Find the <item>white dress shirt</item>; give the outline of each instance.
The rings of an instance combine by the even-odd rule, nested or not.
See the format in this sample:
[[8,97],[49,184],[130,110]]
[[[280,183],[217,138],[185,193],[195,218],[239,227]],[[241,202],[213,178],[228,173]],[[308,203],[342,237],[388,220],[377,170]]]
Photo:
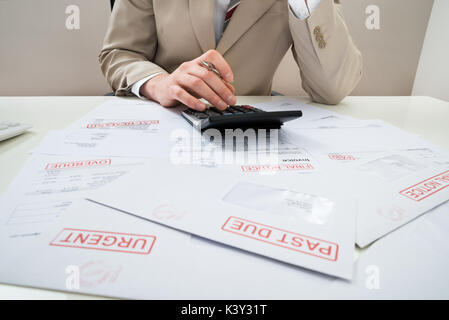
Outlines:
[[[215,37],[217,41],[220,39],[223,32],[224,22],[229,4],[231,0],[215,0],[214,11],[214,25]],[[305,0],[288,0],[291,9],[295,16],[302,20],[308,18],[318,5],[321,0],[308,0],[307,4],[306,6]],[[162,73],[156,73],[142,79],[134,84],[131,89],[131,92],[137,96],[137,97],[142,98],[140,95],[140,89],[143,84],[152,78]]]

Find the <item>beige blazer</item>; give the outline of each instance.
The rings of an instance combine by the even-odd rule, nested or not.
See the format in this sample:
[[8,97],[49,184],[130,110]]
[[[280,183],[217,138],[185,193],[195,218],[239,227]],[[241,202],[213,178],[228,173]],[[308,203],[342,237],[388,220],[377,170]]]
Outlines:
[[234,71],[236,95],[270,95],[273,76],[281,60],[291,46],[302,77],[302,86],[314,101],[330,104],[336,104],[353,90],[361,77],[362,62],[361,55],[351,39],[341,13],[339,4],[335,4],[333,0],[323,0],[307,20],[298,20],[288,6],[288,0],[242,0],[218,44],[215,40],[213,21],[214,0],[118,0],[115,5],[99,58],[102,70],[116,95],[129,95],[132,84],[150,75],[160,72],[172,72],[182,63],[196,58],[210,49],[215,49],[222,54]]

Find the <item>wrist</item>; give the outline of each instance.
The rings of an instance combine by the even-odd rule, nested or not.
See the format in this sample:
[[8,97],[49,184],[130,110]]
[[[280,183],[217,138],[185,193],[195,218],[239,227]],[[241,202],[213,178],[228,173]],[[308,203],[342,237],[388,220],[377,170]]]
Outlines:
[[159,100],[157,96],[157,94],[159,90],[157,89],[159,84],[164,78],[168,76],[168,74],[163,73],[158,75],[157,75],[147,81],[141,86],[140,91],[139,90],[140,95],[144,96],[148,99],[158,102],[159,102]]

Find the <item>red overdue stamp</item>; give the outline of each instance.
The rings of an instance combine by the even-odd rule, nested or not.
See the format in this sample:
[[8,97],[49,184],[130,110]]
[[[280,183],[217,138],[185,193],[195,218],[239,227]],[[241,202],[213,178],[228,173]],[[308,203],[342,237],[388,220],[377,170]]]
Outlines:
[[112,128],[123,127],[151,125],[155,125],[159,124],[159,120],[139,120],[137,121],[131,121],[119,122],[99,123],[95,123],[87,124],[86,128]]
[[150,254],[156,240],[156,236],[148,235],[142,235],[126,233],[122,233],[102,231],[87,230],[64,228],[50,243],[50,245],[55,246],[69,247],[87,249],[121,252],[139,254]]
[[45,166],[45,170],[56,170],[74,168],[82,168],[101,166],[106,166],[111,165],[111,159],[97,159],[95,160],[86,160],[74,161],[70,161],[55,163],[49,163]]
[[402,195],[408,198],[419,202],[428,197],[444,189],[449,186],[449,170],[444,172],[425,180],[414,185],[399,192]]
[[269,165],[249,165],[241,166],[241,170],[244,172],[254,172],[275,171],[294,171],[313,170],[315,169],[313,165],[309,163],[306,163],[302,164],[291,164]]
[[287,231],[236,217],[229,217],[228,219],[222,227],[222,230],[281,247],[310,255],[320,258],[332,261],[337,261],[338,257],[339,245],[335,243]]
[[343,161],[347,161],[348,160],[352,161],[356,160],[355,157],[349,154],[330,154],[328,155],[331,160]]

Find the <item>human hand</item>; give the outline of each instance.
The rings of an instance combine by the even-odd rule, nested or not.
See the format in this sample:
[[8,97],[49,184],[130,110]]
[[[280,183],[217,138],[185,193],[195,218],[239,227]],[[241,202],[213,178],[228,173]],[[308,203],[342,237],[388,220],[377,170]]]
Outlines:
[[[210,50],[201,56],[191,61],[186,62],[182,64],[171,74],[162,74],[155,77],[146,82],[140,89],[140,93],[149,99],[159,102],[162,106],[169,107],[174,106],[181,103],[195,110],[203,111],[207,106],[198,99],[203,98],[211,104],[221,110],[225,109],[230,105],[234,105],[236,102],[234,87],[229,83],[233,80],[233,74],[231,68],[218,51],[214,50]],[[215,73],[200,65],[201,61],[206,61],[212,63],[223,77],[221,80]]]

